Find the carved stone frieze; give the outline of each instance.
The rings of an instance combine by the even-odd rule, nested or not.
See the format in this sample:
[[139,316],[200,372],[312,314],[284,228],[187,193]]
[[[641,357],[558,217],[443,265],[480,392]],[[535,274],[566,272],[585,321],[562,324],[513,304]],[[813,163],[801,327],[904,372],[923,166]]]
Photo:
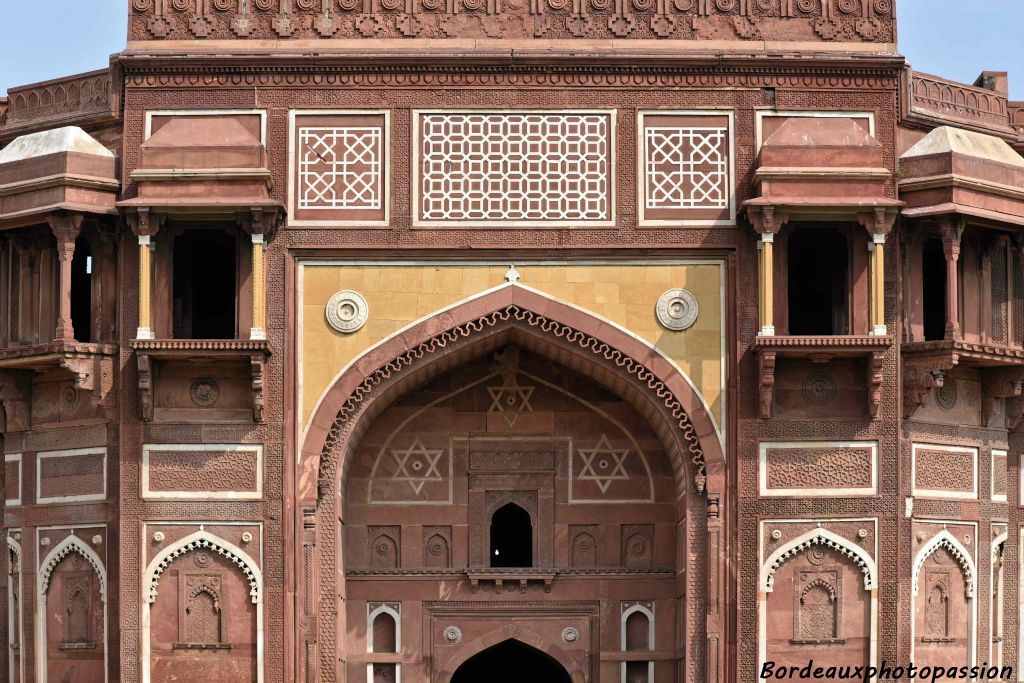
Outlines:
[[895,41],[895,20],[892,0],[868,0],[833,2],[742,0],[680,0],[671,4],[639,0],[614,5],[608,0],[587,3],[556,0],[489,2],[482,0],[415,0],[411,3],[386,0],[371,6],[351,0],[328,4],[263,0],[215,3],[218,13],[202,2],[198,8],[191,3],[136,0],[131,4],[130,40],[251,39],[441,39],[457,37],[516,39],[570,39],[593,38],[701,40],[749,40],[770,37],[776,40],[885,43]]

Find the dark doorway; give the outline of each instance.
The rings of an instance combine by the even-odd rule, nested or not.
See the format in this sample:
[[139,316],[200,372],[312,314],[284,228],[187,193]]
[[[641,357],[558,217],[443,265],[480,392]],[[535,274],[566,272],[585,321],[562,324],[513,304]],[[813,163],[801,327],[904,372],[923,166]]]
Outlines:
[[529,567],[533,566],[533,529],[530,515],[521,507],[513,503],[508,503],[493,514],[490,529],[490,551],[491,567],[502,568]]
[[925,340],[941,340],[945,338],[946,312],[947,273],[945,256],[942,243],[939,239],[928,239],[924,242],[922,264],[923,302],[923,314],[924,336]]
[[472,657],[459,668],[451,679],[451,683],[572,683],[569,673],[554,659],[541,651],[515,640],[507,640]]
[[93,260],[91,252],[91,245],[87,239],[80,237],[75,241],[75,250],[71,266],[71,286],[70,297],[72,323],[75,341],[86,343],[91,341],[92,320],[91,316],[92,302],[92,286]]
[[849,333],[849,251],[846,236],[836,228],[796,228],[788,238],[788,295],[789,335],[843,335]]
[[175,239],[173,261],[173,336],[179,339],[235,339],[236,285],[236,236],[220,230],[187,230]]

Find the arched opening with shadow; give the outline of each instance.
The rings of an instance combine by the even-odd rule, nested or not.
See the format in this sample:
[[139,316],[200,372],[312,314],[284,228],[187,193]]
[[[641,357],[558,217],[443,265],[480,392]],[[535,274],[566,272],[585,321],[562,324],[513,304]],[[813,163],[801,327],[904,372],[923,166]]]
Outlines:
[[539,683],[572,683],[572,679],[559,662],[543,652],[516,640],[511,639],[500,643],[473,656],[458,668],[452,678],[450,683],[478,683],[484,681],[491,683],[521,683],[525,681],[535,681]]
[[514,503],[509,503],[494,512],[491,519],[490,530],[490,553],[491,567],[503,568],[533,567],[533,524],[528,512]]

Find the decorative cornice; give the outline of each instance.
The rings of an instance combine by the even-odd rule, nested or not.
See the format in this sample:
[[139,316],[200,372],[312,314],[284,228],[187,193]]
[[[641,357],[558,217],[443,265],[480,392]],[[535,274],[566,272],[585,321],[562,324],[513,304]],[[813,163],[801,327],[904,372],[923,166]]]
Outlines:
[[354,58],[319,56],[316,61],[290,58],[265,58],[259,61],[227,56],[200,58],[125,57],[125,86],[130,89],[197,87],[212,88],[291,87],[319,88],[444,87],[623,87],[642,88],[695,87],[833,89],[876,91],[899,90],[899,64],[885,62],[869,65],[848,60],[814,64],[746,59],[687,60],[663,55],[647,58],[638,55],[622,56],[613,62],[606,53],[602,62],[581,60],[569,64],[543,55],[527,62],[496,55],[490,62],[470,55],[452,56],[423,63],[424,56],[405,56],[403,61],[394,56],[361,56],[356,64]]
[[635,576],[643,578],[662,575],[675,576],[675,570],[670,567],[645,567],[639,568],[617,567],[594,567],[590,568],[533,568],[511,569],[471,568],[461,569],[455,568],[365,569],[348,569],[345,576],[356,578],[417,578],[428,577],[463,578],[469,573],[484,573],[491,575],[507,574],[510,578],[532,573],[541,576],[552,574],[562,577],[583,577],[587,576],[604,577],[608,576],[621,577]]
[[106,190],[117,193],[120,189],[120,184],[116,179],[65,173],[35,178],[0,185],[0,197],[57,187],[77,187],[89,189]]
[[1024,200],[1024,190],[1017,186],[993,182],[952,173],[918,178],[905,178],[899,181],[899,188],[901,192],[949,188],[958,188],[976,191],[1017,200]]
[[755,348],[769,348],[790,349],[794,348],[829,349],[838,349],[885,348],[891,346],[893,342],[893,336],[851,335],[837,336],[760,336],[755,339],[754,344]]
[[929,341],[904,343],[901,347],[901,353],[906,360],[915,360],[948,356],[950,361],[949,367],[955,366],[965,360],[991,361],[1003,365],[1011,365],[1024,364],[1024,349],[997,345],[968,342],[960,340],[935,340]]
[[238,353],[270,353],[268,340],[213,340],[179,339],[145,340],[137,339],[130,342],[132,348],[137,351],[148,353],[170,352],[191,353],[195,352]]

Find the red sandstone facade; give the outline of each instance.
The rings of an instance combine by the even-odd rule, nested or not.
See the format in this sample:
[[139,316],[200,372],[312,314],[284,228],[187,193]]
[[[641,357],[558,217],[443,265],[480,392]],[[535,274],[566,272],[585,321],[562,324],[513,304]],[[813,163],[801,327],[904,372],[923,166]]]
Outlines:
[[972,86],[914,72],[899,54],[891,0],[478,1],[474,0],[131,0],[128,43],[105,70],[13,89],[0,104],[0,400],[5,448],[0,670],[17,682],[311,681],[460,683],[479,679],[651,683],[755,680],[763,664],[1019,666],[1022,418],[1024,406],[1024,105],[1007,101],[1006,74],[986,73]]

